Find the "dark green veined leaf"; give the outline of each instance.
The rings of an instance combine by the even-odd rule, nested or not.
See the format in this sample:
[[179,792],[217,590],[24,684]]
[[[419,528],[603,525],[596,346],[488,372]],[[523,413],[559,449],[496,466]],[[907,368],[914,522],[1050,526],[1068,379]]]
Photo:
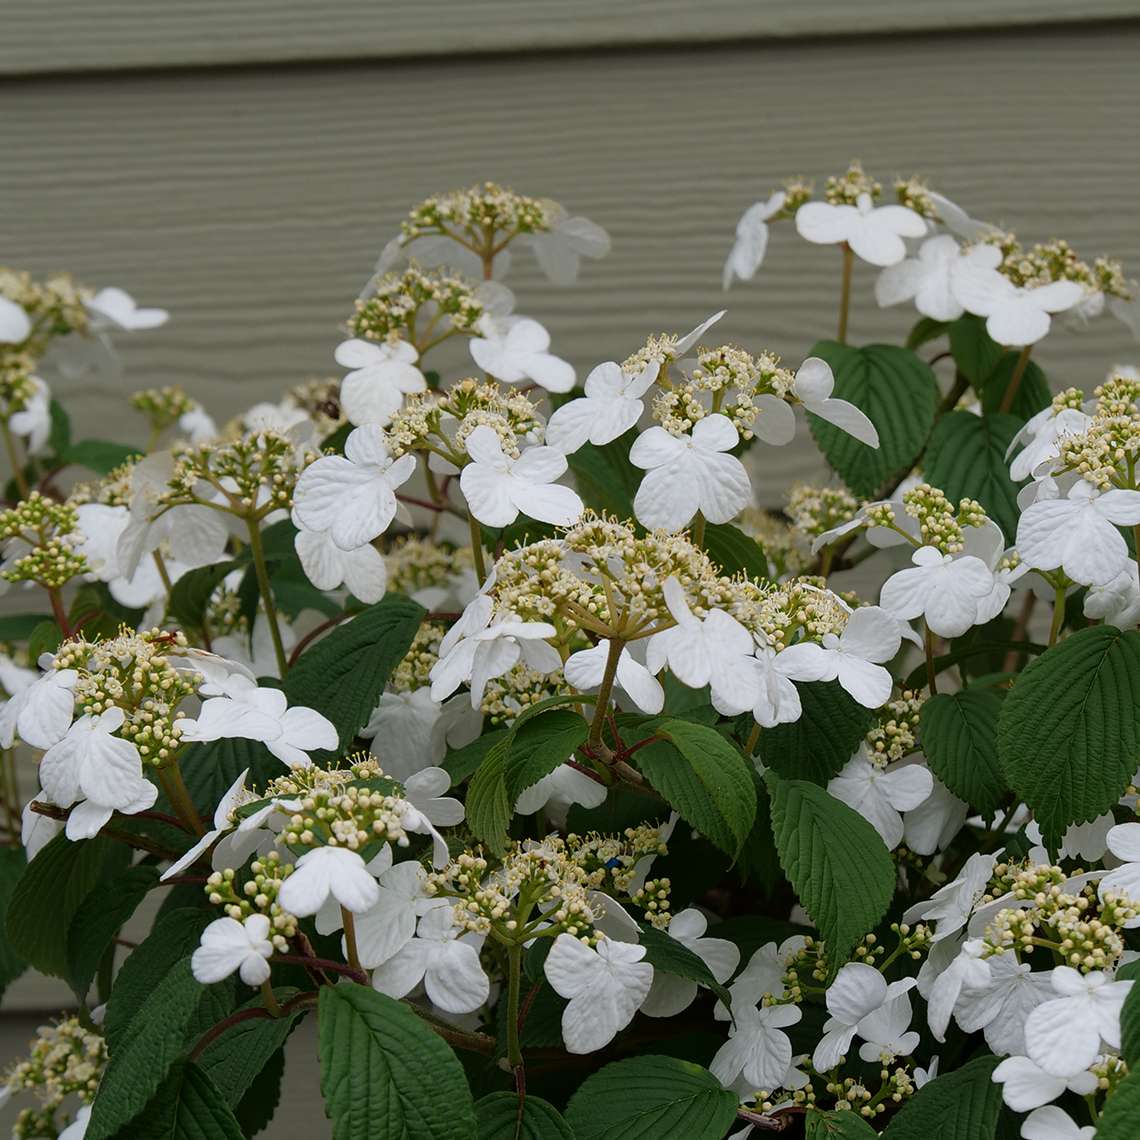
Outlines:
[[966,314],[948,325],[950,348],[957,368],[975,388],[980,390],[994,372],[1006,351],[989,337],[985,325],[985,319],[972,314]]
[[559,1112],[546,1101],[529,1094],[525,1097],[522,1119],[518,1120],[519,1102],[516,1094],[507,1092],[494,1092],[480,1099],[475,1105],[479,1140],[575,1140],[574,1134]]
[[822,1111],[809,1107],[805,1119],[805,1140],[876,1140],[879,1133],[856,1112],[851,1110],[837,1111]]
[[333,1127],[333,1140],[378,1140],[376,1125],[383,1120],[387,1135],[407,1140],[472,1140],[476,1130],[474,1108],[463,1070],[452,1050],[406,1005],[360,985],[322,987],[319,1006],[319,1044],[322,1092]]
[[85,467],[101,475],[105,475],[131,458],[140,454],[139,448],[102,440],[90,439],[75,442],[64,449],[59,458],[62,465],[75,465]]
[[211,595],[228,574],[244,564],[239,560],[231,560],[191,570],[184,574],[174,583],[170,596],[169,613],[180,625],[192,629],[201,629],[204,614]]
[[513,734],[505,761],[504,776],[508,798],[512,806],[521,793],[558,768],[585,742],[590,726],[581,713],[565,708],[555,708],[525,723]]
[[63,454],[71,444],[71,427],[69,415],[60,402],[53,398],[50,402],[49,408],[51,423],[48,443],[52,453],[57,458]]
[[978,500],[992,519],[999,524],[1009,542],[1014,541],[1019,515],[1016,499],[1019,485],[1012,481],[1005,456],[1008,446],[1023,424],[1016,416],[997,413],[978,416],[966,411],[957,411],[944,416],[934,428],[924,461],[924,477],[930,484],[941,488],[954,504],[966,496]]
[[797,684],[803,712],[799,720],[762,730],[760,736],[760,754],[765,766],[788,778],[809,780],[823,785],[842,769],[871,725],[873,714],[857,702],[835,681]]
[[[207,743],[192,742],[179,761],[187,787],[202,818],[209,821],[222,797],[242,772],[248,769],[247,786],[260,787],[283,772],[281,762],[260,742],[238,738],[229,738]],[[184,845],[187,849],[191,844],[185,841]]]
[[[731,1005],[731,996],[726,987],[717,982],[704,960],[677,939],[642,921],[639,942],[645,949],[645,960],[654,967],[655,971],[676,975],[711,990],[726,1005]],[[717,936],[715,928],[708,932],[709,937]]]
[[[404,656],[426,612],[424,608],[402,595],[388,594],[379,602],[364,610],[352,620],[334,630],[303,653],[286,678],[284,689],[291,705],[304,705],[318,710],[336,726],[340,739],[340,749],[347,748],[368,719],[377,703],[391,672]],[[336,752],[312,752],[313,761],[318,763]]]
[[2,847],[0,851],[0,924],[0,1000],[9,985],[23,974],[28,965],[12,946],[7,931],[7,912],[16,886],[26,866],[24,850],[20,847]]
[[951,326],[946,322],[938,321],[928,317],[921,317],[912,328],[908,334],[904,347],[909,350],[914,351],[920,347],[946,334]]
[[752,828],[756,810],[756,796],[750,766],[738,749],[713,728],[686,720],[663,718],[646,725],[662,739],[640,749],[636,754],[637,763],[648,782],[685,820],[733,858],[738,855]]
[[[1014,401],[1008,412],[1024,423],[1051,402],[1051,392],[1047,378],[1041,368],[1034,361],[1029,361],[1023,372]],[[1019,353],[1014,350],[1004,354],[981,391],[983,411],[988,414],[999,410],[1007,387],[1016,369]]]
[[1135,1140],[1137,1123],[1140,1118],[1140,1074],[1132,1070],[1117,1086],[1106,1102],[1098,1122],[1095,1136],[1096,1140]]
[[342,611],[341,606],[326,594],[313,585],[303,575],[298,558],[295,567],[290,560],[282,560],[271,579],[271,584],[278,611],[293,621],[302,611],[311,610],[327,618],[337,617]]
[[[1126,999],[1121,1012],[1121,1056],[1133,1070],[1140,1061],[1140,986],[1133,986]],[[1115,980],[1127,980],[1118,973]]]
[[47,619],[38,624],[28,636],[27,649],[28,660],[36,661],[43,653],[56,653],[63,639],[63,632],[53,619]]
[[998,758],[1006,782],[1033,811],[1048,845],[1056,847],[1070,823],[1089,821],[1113,806],[1128,785],[1140,754],[1140,633],[1102,626],[1080,630],[1047,651],[1024,670],[1003,703],[998,732]]
[[705,529],[704,547],[710,558],[727,575],[745,572],[754,580],[762,580],[768,578],[768,563],[762,548],[756,540],[731,524],[708,524]]
[[171,1070],[141,1114],[115,1135],[115,1140],[243,1140],[245,1135],[236,1118],[206,1074],[193,1062],[179,1062]]
[[1002,1104],[1001,1086],[993,1082],[992,1073],[998,1062],[997,1057],[985,1056],[969,1062],[957,1070],[942,1075],[925,1085],[902,1108],[883,1133],[884,1140],[993,1140]]
[[891,345],[869,345],[859,349],[826,341],[815,344],[810,353],[828,361],[835,375],[834,396],[849,401],[868,416],[878,431],[880,447],[875,450],[814,415],[808,416],[812,434],[831,465],[855,494],[870,498],[894,475],[910,468],[921,454],[933,426],[938,396],[937,384],[931,368],[913,352]]
[[892,899],[895,885],[895,869],[890,855],[873,825],[817,785],[801,780],[787,780],[770,771],[765,776],[769,788],[773,829],[781,864],[803,906],[826,942],[833,976],[858,941],[879,923]]
[[[1037,643],[1025,641],[991,640],[979,639],[956,639],[955,646],[958,640],[967,642],[960,648],[954,648],[952,652],[934,657],[934,666],[936,674],[940,674],[947,669],[964,662],[992,657],[995,652],[1035,655],[1044,653],[1048,647]],[[921,689],[926,683],[927,669],[925,664],[919,664],[904,681],[900,687],[908,689]]]
[[984,813],[991,813],[999,806],[1007,790],[997,762],[997,728],[1002,702],[992,691],[971,689],[953,694],[937,694],[926,701],[921,709],[921,743],[931,771],[957,796]]
[[754,824],[738,858],[737,865],[742,881],[760,886],[764,891],[769,892],[783,879],[775,844],[770,815],[770,802],[766,784],[761,776],[754,770],[753,777],[757,800],[757,810]]
[[285,1050],[282,1048],[272,1055],[253,1080],[247,1092],[233,1110],[245,1136],[252,1137],[267,1128],[276,1113],[281,1097],[281,1088],[285,1066]]
[[442,765],[451,777],[453,787],[457,785],[476,771],[489,750],[497,743],[507,737],[508,729],[498,729],[486,733],[470,743],[460,748],[449,750]]
[[643,474],[628,461],[630,449],[637,435],[636,430],[631,430],[612,442],[601,447],[588,443],[568,457],[569,465],[574,474],[579,492],[586,504],[596,510],[609,512],[624,520],[633,518],[633,500]]
[[36,627],[43,623],[54,623],[53,615],[47,614],[22,613],[4,616],[0,617],[0,643],[11,643],[22,642],[31,636]]
[[737,1103],[735,1094],[723,1089],[713,1075],[699,1065],[671,1057],[650,1055],[613,1062],[587,1078],[568,1103],[566,1118],[577,1140],[721,1140],[735,1120]]

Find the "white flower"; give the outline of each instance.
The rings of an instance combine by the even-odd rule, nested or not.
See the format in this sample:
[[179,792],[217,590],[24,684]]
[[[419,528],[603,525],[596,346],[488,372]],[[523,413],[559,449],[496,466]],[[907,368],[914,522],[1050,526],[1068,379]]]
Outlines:
[[767,222],[783,209],[787,194],[782,190],[773,193],[767,201],[755,203],[747,209],[737,223],[734,244],[725,262],[722,277],[723,289],[728,290],[734,277],[751,281],[762,262],[768,245],[769,233]]
[[160,308],[140,308],[132,296],[122,289],[114,287],[105,287],[85,303],[92,316],[92,328],[96,331],[111,327],[132,331],[152,329],[164,325],[169,318],[169,312]]
[[1005,547],[1005,538],[1000,526],[988,518],[981,527],[965,527],[964,555],[976,557],[986,565],[992,576],[991,592],[979,601],[974,624],[984,624],[1000,615],[1004,610],[1015,583],[1028,572],[1029,568],[1019,561],[1011,568],[1002,566],[1002,561],[1008,552]]
[[271,928],[269,919],[265,914],[255,913],[245,918],[243,923],[229,916],[213,921],[203,930],[198,948],[191,955],[191,968],[195,979],[205,985],[219,982],[237,972],[245,984],[258,987],[272,975],[268,960],[273,952],[273,945],[269,938]]
[[178,418],[178,430],[187,436],[190,442],[195,444],[209,442],[217,438],[218,434],[218,428],[212,417],[200,405],[196,405]]
[[1034,287],[1018,287],[997,270],[1004,256],[996,245],[977,245],[957,260],[951,270],[952,289],[955,296],[967,311],[986,318],[986,331],[996,343],[1007,346],[1023,347],[1036,343],[1048,333],[1051,323],[1050,314],[1063,312],[1079,302],[1083,295],[1082,287],[1071,281],[1058,281]]
[[308,767],[310,762],[308,751],[336,748],[339,740],[335,726],[321,714],[304,706],[287,707],[286,695],[278,689],[262,688],[240,676],[233,676],[227,686],[227,695],[206,699],[196,719],[185,718],[179,722],[183,740],[207,742],[228,738],[240,738],[261,741],[274,756],[290,767]]
[[[803,935],[793,935],[777,946],[774,941],[763,945],[756,950],[745,967],[729,987],[734,1011],[741,1007],[755,1007],[766,994],[781,1000],[786,994],[785,978],[787,962],[804,947],[806,940]],[[714,1017],[719,1020],[731,1020],[733,1015],[719,1000],[714,1008]]]
[[801,1020],[802,1012],[794,1003],[757,1008],[750,1006],[734,1011],[735,1022],[729,1031],[729,1039],[718,1051],[709,1065],[710,1072],[727,1087],[742,1077],[750,1088],[772,1090],[780,1087],[792,1064],[792,1048],[790,1039],[783,1030]]
[[928,899],[914,905],[904,913],[903,922],[912,923],[920,920],[936,924],[935,943],[944,940],[964,927],[985,891],[1000,852],[988,854],[978,853],[971,855],[955,879],[943,885]]
[[1110,975],[1100,972],[1081,973],[1069,966],[1056,966],[1052,972],[1052,987],[1059,996],[1038,1006],[1029,1016],[1025,1025],[1026,1052],[1030,1059],[1047,1073],[1058,1077],[1069,1078],[1090,1067],[1103,1050],[1102,1043],[1114,1049],[1120,1049],[1120,1011],[1133,983],[1129,981],[1111,981]]
[[408,692],[385,692],[359,735],[368,740],[379,739],[373,750],[379,755],[386,774],[398,780],[403,780],[426,767],[438,765],[445,757],[448,747],[459,748],[469,743],[480,734],[483,716],[461,696],[442,704],[431,696],[430,686]]
[[1069,1078],[1060,1078],[1047,1073],[1026,1056],[1011,1056],[1000,1063],[994,1070],[991,1080],[1002,1085],[1002,1094],[1005,1104],[1014,1111],[1023,1112],[1047,1104],[1058,1097],[1068,1089],[1080,1095],[1088,1095],[1097,1089],[1097,1077],[1090,1072],[1082,1071]]
[[874,206],[869,194],[860,194],[855,205],[809,202],[800,207],[795,216],[796,229],[806,240],[818,244],[846,243],[857,256],[871,264],[882,267],[894,265],[906,256],[905,238],[922,238],[927,232],[925,220],[914,211],[901,205]]
[[21,816],[21,843],[24,848],[28,863],[64,829],[63,823],[34,810],[32,804],[43,797],[42,789],[25,804]]
[[769,647],[762,645],[757,647],[752,665],[755,685],[755,699],[752,709],[753,718],[764,729],[783,723],[797,722],[802,714],[802,706],[798,691],[786,672],[782,656]]
[[[259,609],[255,616],[252,631],[240,630],[214,638],[211,643],[216,650],[234,663],[245,665],[254,677],[265,676],[280,678],[280,670],[271,628],[263,610]],[[297,638],[292,626],[278,615],[278,627],[283,649],[287,655],[296,646]]]
[[532,446],[525,449],[517,459],[504,455],[499,437],[491,427],[481,424],[473,430],[466,440],[466,448],[471,460],[463,469],[460,478],[461,489],[473,516],[487,526],[502,527],[514,522],[520,513],[537,520],[557,525],[569,525],[577,519],[584,509],[582,501],[574,491],[555,482],[567,469],[566,455],[554,447]]
[[[908,978],[888,984],[880,971],[864,963],[853,962],[842,966],[824,997],[830,1017],[824,1026],[824,1034],[814,1051],[812,1063],[817,1072],[825,1072],[836,1067],[848,1052],[856,1035],[863,1036],[861,1023],[883,1006],[914,986],[916,979]],[[878,1023],[872,1022],[873,1029]]]
[[[1065,859],[1078,859],[1087,865],[1102,860],[1108,848],[1109,835],[1115,823],[1115,817],[1110,810],[1091,820],[1070,824],[1066,829],[1057,852],[1057,861]],[[1032,862],[1048,864],[1053,861],[1044,845],[1042,833],[1037,820],[1030,820],[1025,826],[1025,835],[1035,846],[1026,854]]]
[[340,343],[335,352],[336,362],[351,369],[341,382],[340,403],[345,415],[352,424],[358,426],[368,423],[385,426],[400,408],[405,394],[425,391],[427,386],[423,373],[414,365],[419,356],[417,350],[407,341],[377,343],[355,338]]
[[321,846],[308,851],[297,860],[294,872],[284,880],[278,897],[282,909],[299,917],[306,917],[317,913],[328,898],[333,898],[342,908],[360,915],[377,904],[380,890],[360,854],[345,847]]
[[571,935],[563,933],[556,938],[544,964],[545,978],[559,995],[569,1000],[562,1017],[562,1034],[567,1050],[575,1054],[589,1053],[603,1048],[630,1022],[649,992],[654,977],[654,968],[643,960],[645,947],[605,938],[593,950]]
[[892,850],[903,840],[904,826],[900,813],[918,807],[933,792],[933,777],[925,767],[906,763],[886,769],[876,766],[861,748],[827,785],[827,792],[860,814],[874,826],[888,848]]
[[377,425],[368,424],[354,430],[345,441],[345,455],[320,457],[302,472],[297,482],[294,498],[294,513],[299,524],[307,529],[329,532],[333,541],[344,551],[354,551],[382,534],[392,522],[397,508],[395,490],[411,476],[416,466],[416,457],[410,453],[392,460],[383,432]]
[[667,666],[680,681],[693,689],[709,685],[713,704],[724,715],[736,715],[751,709],[757,699],[752,635],[734,618],[724,611],[713,609],[700,619],[690,611],[682,586],[675,577],[669,577],[664,584],[663,592],[667,607],[677,625],[651,636],[647,648],[647,666],[653,674]]
[[13,693],[0,712],[0,747],[10,748],[16,736],[34,748],[47,749],[63,739],[71,724],[74,714],[74,690],[78,677],[77,670],[51,670]]
[[398,998],[406,995],[422,982],[430,1001],[443,1011],[453,1014],[473,1012],[485,1003],[490,992],[489,981],[480,964],[479,949],[483,940],[481,936],[464,935],[454,922],[452,905],[445,903],[431,908],[420,918],[416,936],[373,970],[372,985],[379,992]]
[[[1111,827],[1107,834],[1107,846],[1114,856],[1121,861],[1121,865],[1110,871],[1100,880],[1098,891],[1102,899],[1107,892],[1113,892],[1118,896],[1123,895],[1132,900],[1140,899],[1140,823],[1128,822]],[[1125,924],[1129,929],[1140,925],[1140,915]]]
[[905,621],[923,616],[931,632],[944,637],[958,637],[977,623],[980,605],[992,595],[995,577],[984,561],[972,555],[951,556],[942,554],[935,546],[922,546],[912,553],[913,566],[896,572],[883,585],[879,602],[885,611]]
[[368,542],[353,550],[342,549],[333,539],[331,533],[311,530],[301,527],[295,537],[294,544],[304,572],[312,584],[321,590],[334,590],[343,584],[361,601],[369,604],[379,601],[386,591],[387,571],[383,556]]
[[955,1006],[955,1018],[964,1032],[973,1033],[983,1029],[987,1045],[998,1055],[1020,1054],[1025,1052],[1024,1028],[1027,1017],[1039,1005],[1053,995],[1049,974],[1041,971],[1034,973],[1029,963],[1019,963],[1013,953],[1004,953],[984,960],[988,970],[988,978],[984,984],[965,983]]
[[751,487],[747,473],[741,461],[728,453],[739,441],[738,432],[729,419],[720,413],[703,417],[687,435],[674,436],[656,425],[640,435],[630,449],[630,463],[647,471],[635,496],[634,507],[637,520],[647,527],[679,532],[700,511],[709,522],[726,523],[751,501]]
[[959,833],[968,815],[968,804],[953,794],[935,778],[930,796],[915,808],[904,814],[904,840],[907,846],[917,854],[928,856],[945,849]]
[[577,279],[581,258],[600,259],[609,253],[611,246],[610,236],[602,227],[585,217],[562,215],[554,220],[549,230],[522,235],[522,240],[532,247],[542,272],[556,285],[572,285]]
[[[620,652],[616,669],[616,683],[642,713],[659,714],[664,706],[664,690],[650,668],[635,659],[629,647],[625,645]],[[589,691],[598,688],[603,680],[611,642],[603,638],[595,647],[574,653],[565,662],[564,675],[567,682],[578,690]]]
[[602,363],[589,372],[584,385],[585,396],[566,403],[554,411],[546,427],[546,442],[567,454],[578,450],[588,441],[600,447],[616,439],[636,425],[644,411],[643,398],[656,379],[660,366],[654,360],[639,373],[629,376],[614,362]]
[[32,392],[22,409],[9,416],[8,426],[14,434],[25,439],[28,452],[33,455],[42,451],[50,436],[52,423],[50,404],[50,391],[46,383],[38,377],[32,376],[31,380]]
[[[717,982],[722,983],[732,976],[739,963],[740,951],[734,943],[723,939],[706,937],[707,919],[702,912],[694,908],[689,908],[672,915],[667,933],[703,961]],[[686,1009],[697,995],[697,982],[668,973],[656,972],[649,992],[641,1007],[641,1012],[652,1017],[672,1017]]]
[[821,644],[803,641],[781,651],[782,670],[786,676],[799,681],[836,681],[858,702],[869,708],[879,708],[889,699],[893,683],[890,673],[880,664],[893,658],[902,644],[898,624],[894,618],[879,607],[869,606],[854,610],[841,635],[825,634]]
[[860,1020],[857,1032],[864,1042],[859,1049],[859,1057],[866,1062],[882,1061],[886,1063],[898,1057],[909,1056],[919,1044],[920,1034],[909,1029],[913,1013],[909,993],[903,992],[890,999]]
[[58,1140],[81,1140],[85,1137],[92,1110],[92,1106],[88,1104],[82,1104],[79,1108],[73,1121],[59,1133]]
[[607,788],[605,784],[588,776],[567,763],[563,763],[520,794],[514,806],[514,814],[519,815],[529,815],[541,810],[559,827],[564,827],[568,811],[572,805],[577,804],[589,809],[601,806],[607,798]]
[[1042,465],[1060,456],[1061,442],[1065,437],[1083,434],[1092,422],[1092,417],[1079,409],[1065,407],[1057,411],[1051,405],[1033,416],[1012,440],[1006,454],[1007,458],[1018,445],[1025,444],[1024,448],[1013,460],[1010,466],[1010,477],[1018,483],[1035,474]]
[[947,939],[936,941],[918,976],[918,989],[927,1002],[927,1019],[933,1036],[940,1042],[944,1041],[951,1017],[966,987],[980,987],[988,984],[990,973],[987,962],[980,959],[981,943],[977,940],[962,942],[961,938]]
[[832,424],[861,442],[873,448],[879,448],[879,439],[877,430],[872,422],[859,408],[847,401],[830,395],[834,388],[834,374],[826,361],[817,357],[809,357],[801,365],[795,376],[794,385],[795,395],[809,412]]
[[882,270],[876,282],[875,293],[877,303],[882,307],[892,306],[904,301],[913,299],[918,312],[936,321],[952,321],[963,315],[964,309],[951,289],[951,270],[961,255],[958,242],[950,235],[939,235],[927,239],[919,249],[917,257],[907,258]]
[[1030,568],[1049,571],[1060,567],[1075,583],[1104,586],[1125,569],[1129,560],[1128,546],[1116,526],[1133,526],[1140,522],[1140,491],[1115,489],[1100,493],[1084,480],[1079,480],[1069,491],[1067,497],[1041,499],[1027,508],[1020,518],[1015,545],[1024,563]]
[[568,362],[548,352],[550,337],[546,329],[537,321],[527,318],[510,319],[505,329],[492,332],[490,336],[473,338],[469,345],[473,360],[488,374],[505,383],[518,383],[529,380],[552,392],[568,392],[574,387],[576,380],[575,370]]
[[1033,1110],[1021,1124],[1021,1137],[1025,1140],[1094,1140],[1097,1130],[1095,1125],[1078,1126],[1065,1111],[1056,1106],[1051,1105]]
[[417,860],[408,860],[385,869],[378,877],[379,899],[373,907],[356,917],[355,926],[359,958],[365,969],[372,969],[389,960],[409,943],[415,935],[418,917],[439,904],[426,894],[427,873]]
[[1106,584],[1090,586],[1086,593],[1083,608],[1084,616],[1101,620],[1122,630],[1135,627],[1140,620],[1140,582],[1136,560],[1129,557],[1123,570]]
[[32,324],[25,310],[19,305],[7,298],[0,296],[0,343],[10,344],[23,342],[31,334]]
[[159,880],[164,881],[179,874],[192,864],[224,834],[232,829],[231,815],[234,809],[247,800],[245,781],[248,774],[248,768],[242,772],[223,796],[216,807],[213,818],[213,827],[202,835],[200,839],[181,857],[166,870]]
[[464,807],[460,801],[444,795],[451,787],[451,777],[443,768],[427,767],[404,780],[405,796],[408,806],[401,817],[401,824],[407,832],[431,835],[433,842],[433,864],[437,869],[446,866],[450,859],[447,844],[436,828],[440,826],[456,826],[464,820]]

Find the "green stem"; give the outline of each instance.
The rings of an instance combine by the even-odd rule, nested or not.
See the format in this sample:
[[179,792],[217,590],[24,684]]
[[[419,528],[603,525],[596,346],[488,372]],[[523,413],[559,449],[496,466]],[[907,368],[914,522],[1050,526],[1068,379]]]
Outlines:
[[1049,647],[1055,645],[1059,636],[1065,615],[1065,586],[1059,586],[1055,588],[1053,607],[1053,614],[1048,643]]
[[355,922],[353,913],[346,908],[341,906],[341,914],[345,940],[347,961],[350,968],[360,973],[364,972],[359,960],[355,929]]
[[749,758],[753,757],[759,742],[761,734],[761,725],[755,722],[745,745],[745,755]]
[[281,634],[276,607],[269,580],[261,534],[258,521],[252,518],[247,518],[250,551],[261,596],[262,604],[269,627],[279,671],[280,678],[284,679],[288,671],[288,660]]
[[0,419],[0,428],[2,432],[4,444],[16,484],[22,499],[27,499],[30,492],[18,455],[18,451],[15,440],[6,421]]
[[936,671],[934,660],[934,637],[930,629],[927,625],[924,630],[924,645],[927,676],[929,692],[932,697],[937,693]]
[[604,673],[597,697],[597,701],[587,740],[587,746],[592,750],[602,746],[602,735],[618,664],[625,643],[617,638],[610,638],[609,646]]
[[206,829],[199,815],[184,781],[177,760],[172,764],[158,769],[159,778],[175,813],[185,826],[194,834],[201,836],[206,833]]
[[843,243],[842,248],[843,256],[839,315],[837,339],[840,344],[846,344],[854,253],[847,243]]
[[1021,350],[1012,375],[1000,402],[999,411],[1005,413],[1010,411],[1029,361],[1032,345],[1026,345]]
[[692,524],[690,531],[690,539],[693,545],[699,548],[703,548],[705,535],[706,520],[702,512],[698,512]]
[[480,586],[484,583],[487,575],[485,565],[484,554],[482,546],[482,535],[480,525],[472,514],[468,511],[468,519],[474,567]]
[[507,1024],[507,1060],[512,1069],[518,1069],[523,1063],[519,1034],[519,1008],[521,984],[522,945],[516,943],[509,946],[507,950],[508,970],[508,987],[506,1020]]
[[265,1009],[275,1018],[280,1018],[283,1013],[281,1006],[274,993],[270,980],[266,979],[261,985],[261,990]]

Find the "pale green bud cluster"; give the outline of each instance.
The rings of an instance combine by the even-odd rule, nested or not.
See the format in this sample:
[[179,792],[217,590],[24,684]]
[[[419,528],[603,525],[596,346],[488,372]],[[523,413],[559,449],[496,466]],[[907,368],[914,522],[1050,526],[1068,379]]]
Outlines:
[[26,408],[36,392],[35,372],[36,360],[31,354],[5,345],[0,347],[0,418],[7,419]]
[[407,244],[426,234],[446,234],[482,249],[488,242],[492,246],[503,244],[519,233],[546,232],[564,212],[558,204],[546,199],[539,199],[519,194],[513,190],[489,181],[468,188],[431,196],[415,206],[401,225],[401,244]]
[[868,732],[865,738],[870,748],[872,761],[882,768],[918,750],[918,732],[922,707],[926,698],[921,694],[905,689],[899,698],[891,700],[876,713],[876,722]]
[[825,184],[824,197],[827,202],[834,205],[854,205],[862,194],[867,194],[874,200],[879,198],[883,186],[864,171],[860,161],[852,160],[847,170],[842,174],[828,177]]
[[898,203],[929,219],[940,220],[937,209],[926,182],[916,175],[912,175],[909,179],[897,178],[894,183],[894,189]]
[[87,333],[89,318],[85,303],[93,294],[92,290],[79,284],[69,274],[56,274],[42,281],[35,281],[27,272],[0,268],[0,295],[24,308],[33,323],[33,333],[23,347],[40,357],[51,338],[72,332]]
[[83,538],[78,529],[78,512],[71,503],[60,503],[34,491],[14,507],[0,513],[0,540],[10,540],[10,545],[5,552],[10,561],[2,576],[10,582],[31,581],[49,589],[57,589],[76,577],[91,572],[84,556],[74,548]]
[[841,634],[850,615],[837,595],[823,587],[817,578],[793,578],[768,589],[747,619],[738,612],[735,616],[751,629],[764,634],[770,647],[778,652],[794,642],[802,640],[820,641],[827,634]]
[[10,1093],[31,1092],[40,1103],[40,1109],[50,1117],[68,1096],[75,1096],[85,1103],[91,1103],[107,1060],[106,1046],[102,1036],[84,1027],[76,1016],[58,1022],[38,1027],[27,1057],[9,1070],[2,1084]]
[[394,670],[389,680],[389,688],[396,693],[412,693],[430,683],[430,671],[438,660],[439,647],[445,632],[444,626],[439,623],[425,622],[417,629],[409,649]]
[[393,591],[411,595],[423,590],[432,589],[448,590],[474,564],[470,546],[456,548],[445,543],[436,543],[411,535],[395,538],[385,552],[388,588]]
[[141,390],[131,395],[129,402],[131,407],[145,416],[152,432],[158,433],[174,425],[181,416],[196,409],[198,405],[179,385]]
[[282,863],[279,852],[272,851],[254,860],[250,867],[250,878],[239,881],[237,870],[230,868],[212,873],[207,880],[205,890],[210,904],[221,907],[227,916],[240,922],[254,914],[262,914],[269,918],[271,926],[270,940],[279,952],[285,952],[289,946],[289,940],[296,936],[299,919],[281,908],[278,898],[283,883],[295,869],[293,863]]
[[473,334],[486,309],[477,292],[477,286],[459,275],[436,269],[425,269],[412,265],[403,270],[386,273],[376,281],[371,295],[355,301],[355,311],[348,321],[348,329],[356,336],[374,341],[392,343],[405,340],[422,349],[429,341],[435,343],[446,334],[461,333]]
[[797,483],[790,489],[786,510],[795,528],[803,534],[815,537],[852,518],[859,508],[860,502],[843,486],[814,487],[803,483]]
[[1059,442],[1059,460],[1063,468],[1078,472],[1084,480],[1103,491],[1114,487],[1134,485],[1135,467],[1140,450],[1140,379],[1117,374],[1095,389],[1097,401],[1092,422],[1083,434],[1063,437]]
[[944,554],[961,553],[965,544],[964,527],[981,527],[987,520],[985,510],[975,499],[963,498],[956,508],[942,490],[925,483],[912,488],[903,494],[904,507],[908,515],[918,521],[922,545],[934,546]]
[[547,674],[537,673],[524,662],[519,662],[504,674],[489,681],[486,686],[480,708],[494,725],[510,725],[522,713],[540,702],[567,691],[565,681],[560,670]]

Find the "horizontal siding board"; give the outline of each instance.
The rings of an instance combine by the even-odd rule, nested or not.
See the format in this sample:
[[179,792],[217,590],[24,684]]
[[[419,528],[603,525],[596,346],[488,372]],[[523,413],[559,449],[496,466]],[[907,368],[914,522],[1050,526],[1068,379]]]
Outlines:
[[15,0],[6,6],[0,52],[0,75],[358,59],[386,59],[416,56],[726,42],[747,38],[770,39],[1020,26],[1130,18],[1140,15],[1133,0],[955,0],[951,3],[922,0],[670,0],[533,0],[522,6],[515,0],[437,0],[319,0],[99,0]]

